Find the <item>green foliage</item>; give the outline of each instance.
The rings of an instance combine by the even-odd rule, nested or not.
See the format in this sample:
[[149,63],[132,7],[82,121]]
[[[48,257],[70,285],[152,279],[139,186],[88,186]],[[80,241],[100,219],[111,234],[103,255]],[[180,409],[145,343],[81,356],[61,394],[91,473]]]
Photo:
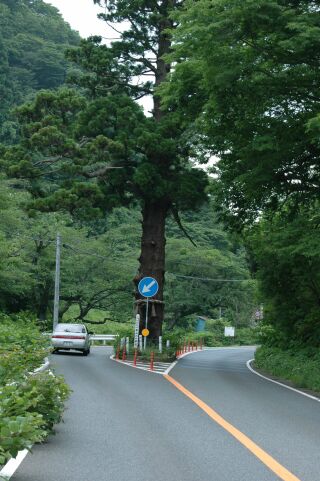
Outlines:
[[[319,247],[320,237],[318,209],[317,205],[312,209],[302,209],[293,219],[279,215],[274,216],[272,220],[262,220],[247,236],[248,245],[254,256],[258,278],[262,294],[265,300],[265,313],[266,321],[275,327],[279,342],[282,347],[284,341],[283,337],[287,340],[295,339],[305,344],[319,346],[320,323],[319,316],[319,286],[320,252]],[[273,340],[274,335],[270,335]]]
[[49,353],[49,347],[48,340],[43,336],[32,322],[27,321],[26,317],[16,316],[10,317],[0,313],[0,385],[10,384],[9,383],[23,380],[27,374],[31,372],[42,364],[43,360]]
[[21,449],[30,449],[34,443],[43,441],[48,434],[53,431],[53,426],[61,420],[65,401],[71,392],[61,377],[56,377],[50,372],[30,374],[42,364],[45,356],[49,352],[48,341],[44,338],[36,327],[27,317],[15,316],[10,317],[1,314],[0,321],[0,457],[0,465],[5,463],[9,459],[16,456]]
[[254,221],[262,210],[276,209],[291,198],[291,206],[312,202],[319,197],[319,99],[315,87],[319,82],[319,59],[318,55],[320,36],[319,2],[268,0],[227,0],[210,2],[203,0],[196,2],[189,0],[176,16],[179,26],[174,34],[175,42],[175,52],[171,58],[178,62],[170,82],[163,90],[164,99],[167,106],[180,112],[182,118],[199,132],[194,138],[220,159],[215,169],[219,174],[219,181],[216,186],[219,202],[229,215],[230,222],[240,228],[245,224]]
[[309,389],[320,392],[320,357],[318,349],[303,349],[297,345],[287,350],[275,347],[264,346],[259,348],[256,352],[255,357],[255,366],[279,378],[291,381],[295,386]]
[[178,347],[188,342],[198,343],[198,347],[202,341],[203,346],[212,347],[242,345],[254,345],[258,343],[259,339],[259,332],[256,328],[248,327],[238,327],[235,331],[235,337],[224,337],[224,327],[231,324],[225,321],[219,320],[209,320],[208,326],[206,330],[202,332],[186,331],[180,331],[178,338],[180,342]]
[[73,318],[81,320],[89,319],[88,315],[92,309],[100,309],[102,313],[97,321],[103,322],[103,318],[127,321],[132,315],[131,299],[132,295],[131,281],[136,271],[140,230],[139,221],[140,217],[137,211],[128,211],[122,208],[116,209],[112,215],[84,224],[74,223],[69,216],[52,213],[35,215],[29,219],[21,208],[30,198],[26,192],[12,190],[4,180],[0,186],[0,306],[8,312],[26,310],[34,312],[37,318],[43,322],[43,330],[51,329],[51,322],[45,322],[51,315],[54,288],[55,250],[55,239],[58,231],[61,235],[63,244],[61,258],[61,317],[73,305],[79,307]]
[[249,0],[197,1],[187,0],[182,9],[173,16],[179,25],[172,33],[175,41],[173,51],[167,59],[178,62],[169,81],[160,88],[164,106],[176,112],[189,130],[195,133],[190,138],[198,152],[216,156],[217,160],[212,169],[217,178],[212,184],[212,194],[221,213],[232,229],[243,231],[250,254],[251,267],[259,282],[267,320],[275,330],[268,342],[276,342],[282,346],[294,339],[309,345],[319,345],[319,217],[317,213],[319,194],[319,122],[320,100],[315,87],[319,82],[320,2],[269,0]]
[[23,415],[16,416],[10,415],[6,415],[6,408],[2,405],[14,402],[21,402],[21,399],[18,394],[14,395],[12,387],[8,393],[8,388],[4,388],[0,393],[0,410],[1,414],[0,421],[0,465],[3,464],[12,457],[16,457],[19,451],[23,449],[31,449],[31,446],[36,442],[41,442],[45,437],[45,432],[41,430],[42,422],[42,417],[35,413],[30,413]]
[[70,66],[64,57],[64,50],[71,45],[78,45],[79,37],[77,33],[71,30],[69,26],[54,7],[41,0],[35,1],[26,0],[11,2],[0,0],[0,96],[1,100],[0,111],[0,141],[8,142],[17,140],[18,132],[18,126],[15,121],[10,115],[10,109],[20,104],[33,95],[37,90],[48,88],[55,88],[63,84]]
[[223,226],[217,220],[212,204],[208,204],[196,213],[189,213],[182,217],[183,225],[196,244],[195,248],[171,220],[167,227],[168,237],[166,286],[165,297],[167,309],[166,315],[167,327],[171,328],[175,325],[188,328],[188,315],[200,315],[217,317],[221,308],[224,312],[224,316],[233,322],[236,326],[248,324],[256,304],[255,284],[250,278],[245,251],[237,239],[233,239],[223,230]]

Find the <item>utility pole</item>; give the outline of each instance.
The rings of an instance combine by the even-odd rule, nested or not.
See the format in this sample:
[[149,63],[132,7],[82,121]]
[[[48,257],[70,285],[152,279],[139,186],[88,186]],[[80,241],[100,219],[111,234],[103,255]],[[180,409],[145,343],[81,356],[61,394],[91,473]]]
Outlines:
[[61,242],[61,237],[59,233],[57,234],[56,245],[56,260],[55,281],[54,303],[53,324],[53,330],[54,330],[59,321],[59,301],[60,279],[60,264]]

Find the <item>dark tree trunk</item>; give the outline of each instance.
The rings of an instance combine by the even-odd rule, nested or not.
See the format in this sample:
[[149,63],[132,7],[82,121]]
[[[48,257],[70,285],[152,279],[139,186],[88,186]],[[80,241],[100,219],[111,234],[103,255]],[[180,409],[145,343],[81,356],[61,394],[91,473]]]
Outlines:
[[47,315],[49,307],[51,290],[51,284],[47,282],[43,290],[40,294],[40,297],[37,312],[37,318],[42,321],[44,321],[47,319]]
[[[164,200],[153,203],[146,203],[142,212],[143,217],[142,226],[141,253],[139,260],[140,264],[139,274],[135,279],[136,286],[142,278],[147,276],[155,278],[158,282],[159,286],[159,290],[154,298],[149,299],[149,304],[148,327],[150,334],[149,339],[156,340],[162,333],[162,326],[164,311],[163,293],[164,285],[165,263],[165,246],[166,242],[165,235],[165,226],[169,205],[167,201]],[[136,289],[136,310],[140,315],[140,332],[145,327],[146,309],[146,305],[145,298],[141,297]]]
[[[148,276],[153,277],[158,281],[159,289],[157,295],[149,300],[148,328],[150,332],[149,339],[155,342],[162,333],[162,326],[164,315],[164,303],[163,299],[165,266],[165,243],[166,245],[165,232],[166,219],[170,205],[170,201],[164,198],[153,203],[147,198],[142,213],[143,218],[142,224],[141,255],[139,259],[140,263],[139,273],[135,280],[136,287],[139,282],[142,278]],[[170,71],[170,64],[164,59],[164,55],[170,52],[171,44],[171,40],[167,30],[173,26],[170,14],[173,9],[175,0],[163,0],[159,6],[162,17],[158,26],[158,43],[156,63],[155,82],[155,87],[158,87],[161,83],[165,81],[167,76]],[[141,297],[136,288],[136,312],[140,314],[140,332],[145,327],[146,311],[146,303],[145,299]],[[160,98],[157,94],[153,94],[153,100],[154,104],[153,115],[156,122],[160,122],[165,114],[161,109]]]

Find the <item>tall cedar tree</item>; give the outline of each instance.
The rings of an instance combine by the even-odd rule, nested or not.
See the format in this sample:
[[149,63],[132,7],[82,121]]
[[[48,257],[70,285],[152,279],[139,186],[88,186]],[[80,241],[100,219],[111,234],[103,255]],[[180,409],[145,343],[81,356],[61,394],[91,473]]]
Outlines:
[[[4,157],[9,175],[29,179],[29,188],[37,198],[33,206],[42,210],[68,209],[75,215],[90,217],[98,211],[103,213],[118,205],[140,204],[142,212],[142,229],[140,267],[134,281],[136,286],[143,276],[155,277],[159,284],[159,292],[151,301],[149,323],[151,339],[155,339],[161,334],[164,314],[165,236],[166,218],[171,214],[182,228],[178,212],[198,208],[206,199],[207,177],[203,170],[196,168],[191,160],[195,158],[189,144],[189,134],[184,131],[175,113],[161,110],[160,99],[155,90],[165,79],[171,68],[164,57],[171,50],[168,29],[174,27],[170,14],[183,3],[175,0],[132,0],[112,1],[105,2],[106,11],[99,16],[117,32],[119,39],[109,47],[101,43],[101,38],[95,37],[82,42],[80,48],[69,51],[68,57],[81,67],[83,74],[78,74],[71,79],[76,86],[77,90],[63,89],[57,92],[41,92],[33,103],[25,106],[18,111],[23,134],[21,145],[6,150]],[[146,95],[153,96],[154,107],[151,117],[146,117],[135,100]],[[145,303],[135,288],[137,312],[141,315],[141,329],[145,319]]]

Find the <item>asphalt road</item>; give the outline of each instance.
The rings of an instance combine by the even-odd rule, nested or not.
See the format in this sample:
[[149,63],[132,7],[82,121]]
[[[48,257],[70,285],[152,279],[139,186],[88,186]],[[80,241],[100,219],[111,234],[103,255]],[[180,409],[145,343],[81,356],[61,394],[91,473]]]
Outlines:
[[[221,481],[275,481],[280,479],[257,458],[182,393],[161,376],[120,365],[109,360],[107,348],[92,348],[92,354],[86,358],[75,354],[60,354],[52,358],[57,371],[64,374],[73,391],[63,423],[58,426],[56,435],[50,437],[47,443],[35,447],[32,455],[27,456],[13,477],[13,481]],[[247,370],[246,361],[253,357],[253,349],[249,348],[206,350],[181,359],[170,375],[210,406],[303,481],[320,481],[320,404],[314,401],[261,379]]]

